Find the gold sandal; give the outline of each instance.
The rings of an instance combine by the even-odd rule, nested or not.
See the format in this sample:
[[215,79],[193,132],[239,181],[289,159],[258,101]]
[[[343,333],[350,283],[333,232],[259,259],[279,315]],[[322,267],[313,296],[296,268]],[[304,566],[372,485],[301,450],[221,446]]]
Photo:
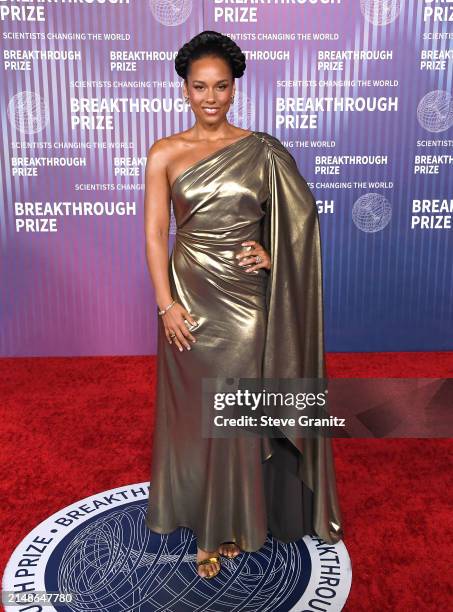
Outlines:
[[237,546],[236,542],[223,542],[222,545],[230,544],[234,544],[239,550],[240,551],[236,553],[238,554],[225,554],[219,553],[222,554],[220,555],[229,559],[233,559],[237,557],[242,552],[238,545]]
[[209,558],[199,561],[197,561],[197,569],[202,565],[217,563],[219,564],[219,569],[211,576],[207,575],[203,576],[200,576],[200,578],[210,579],[214,577],[220,572],[221,567],[220,556],[216,555]]

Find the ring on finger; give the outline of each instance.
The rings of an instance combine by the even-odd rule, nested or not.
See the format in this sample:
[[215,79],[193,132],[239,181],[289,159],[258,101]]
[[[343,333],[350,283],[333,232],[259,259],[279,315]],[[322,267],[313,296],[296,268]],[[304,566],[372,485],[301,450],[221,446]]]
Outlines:
[[262,261],[262,257],[259,255],[258,254],[255,258],[256,263],[261,263]]
[[170,338],[172,338],[176,337],[176,333],[172,332],[169,334]]

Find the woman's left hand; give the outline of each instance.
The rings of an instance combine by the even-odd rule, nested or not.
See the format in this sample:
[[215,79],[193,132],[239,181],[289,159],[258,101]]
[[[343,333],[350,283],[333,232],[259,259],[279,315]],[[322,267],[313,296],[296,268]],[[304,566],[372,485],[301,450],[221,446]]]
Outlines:
[[[262,268],[269,270],[271,269],[271,260],[269,255],[259,242],[251,240],[241,243],[242,247],[249,247],[236,255],[236,257],[240,266],[248,266],[245,271],[250,272]],[[258,256],[260,259],[256,260]]]

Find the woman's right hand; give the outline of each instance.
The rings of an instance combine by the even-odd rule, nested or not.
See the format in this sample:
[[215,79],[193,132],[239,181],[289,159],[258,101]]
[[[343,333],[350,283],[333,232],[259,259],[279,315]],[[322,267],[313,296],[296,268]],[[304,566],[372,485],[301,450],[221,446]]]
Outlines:
[[[188,339],[195,344],[196,340],[189,330],[185,322],[185,319],[191,325],[198,325],[198,322],[194,320],[187,310],[180,304],[177,301],[165,314],[161,316],[165,330],[165,334],[170,345],[174,341],[179,350],[182,351],[184,346],[187,350],[191,349]],[[172,337],[173,333],[177,336]]]

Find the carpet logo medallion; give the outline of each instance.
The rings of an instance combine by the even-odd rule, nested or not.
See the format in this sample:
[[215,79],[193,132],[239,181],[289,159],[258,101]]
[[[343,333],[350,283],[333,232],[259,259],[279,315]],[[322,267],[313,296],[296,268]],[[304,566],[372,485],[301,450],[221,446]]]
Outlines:
[[[196,612],[304,612],[337,611],[343,608],[350,589],[352,573],[350,559],[343,541],[334,546],[307,535],[300,541],[285,545],[269,536],[262,548],[254,553],[243,553],[234,560],[222,559],[222,569],[218,576],[210,580],[198,577],[195,564],[196,540],[189,528],[181,528],[168,535],[154,534],[144,524],[150,483],[145,482],[106,491],[79,501],[55,513],[32,530],[15,549],[6,567],[3,578],[3,599],[6,612],[49,612],[56,610],[63,612]],[[20,598],[20,603],[12,604],[12,596]]]

